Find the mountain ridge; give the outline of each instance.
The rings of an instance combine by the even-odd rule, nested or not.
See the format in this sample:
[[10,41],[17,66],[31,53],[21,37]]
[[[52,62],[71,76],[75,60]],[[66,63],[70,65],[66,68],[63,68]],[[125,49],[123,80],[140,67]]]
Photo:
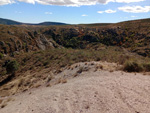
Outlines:
[[138,23],[141,22],[143,23],[150,22],[150,18],[146,18],[142,19],[131,20],[123,21],[115,23],[91,23],[83,24],[85,23],[75,24],[71,24],[60,22],[54,22],[46,21],[38,23],[26,23],[17,21],[10,19],[0,18],[0,24],[5,25],[47,25],[45,26],[50,25],[78,25],[91,27],[89,26],[93,27],[91,26],[105,26],[110,25],[121,24],[125,23],[138,22]]
[[67,25],[69,24],[58,22],[48,22],[34,23],[36,24],[32,23],[25,23],[16,21],[9,19],[0,18],[0,24],[5,25]]

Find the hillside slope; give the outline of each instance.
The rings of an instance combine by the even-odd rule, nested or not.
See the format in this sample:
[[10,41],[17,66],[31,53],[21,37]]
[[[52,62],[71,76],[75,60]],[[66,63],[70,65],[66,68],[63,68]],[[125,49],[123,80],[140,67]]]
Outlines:
[[[48,46],[53,45],[53,46],[60,45],[67,48],[82,49],[93,49],[97,50],[101,49],[101,44],[107,46],[117,46],[125,48],[130,52],[134,52],[145,57],[147,56],[150,57],[150,19],[146,19],[142,20],[139,20],[120,23],[101,26],[102,25],[92,26],[75,25],[59,26],[30,26],[26,25],[20,26],[12,26],[0,25],[0,52],[5,54],[9,53],[13,53],[16,51],[21,51],[19,50],[28,51],[34,51],[39,49],[37,48],[44,49]],[[49,41],[54,43],[50,45]]]
[[[70,65],[80,62],[93,61],[101,61],[114,62],[118,64],[125,65],[130,68],[131,65],[131,71],[136,72],[146,72],[150,71],[150,57],[150,23],[148,19],[143,20],[133,21],[101,26],[89,26],[89,27],[82,25],[53,26],[48,26],[12,25],[0,25],[0,89],[1,95],[8,96],[34,87],[41,79],[46,80],[47,76],[43,76],[43,70],[46,70],[45,74],[52,71],[56,74],[62,72],[62,68],[70,68]],[[4,89],[14,89],[10,92]],[[29,81],[29,77],[32,77],[33,81]],[[28,78],[23,80],[22,77]],[[10,85],[9,83],[15,83]],[[22,83],[24,81],[24,84],[19,84]]]
[[56,48],[61,47],[52,39],[46,37],[37,30],[35,30],[39,28],[33,26],[33,27],[15,26],[4,25],[0,25],[0,52],[4,54],[8,54],[12,56],[17,53],[24,52],[34,51],[41,50],[45,50],[49,48]]
[[[0,108],[0,112],[3,113],[41,113],[76,113],[74,112],[81,113],[110,113],[110,112],[117,113],[117,112],[124,113],[148,113],[150,110],[150,94],[149,96],[150,90],[150,76],[144,76],[141,74],[127,73],[119,71],[110,72],[106,70],[104,65],[104,70],[99,70],[95,71],[94,65],[89,65],[94,62],[90,62],[86,65],[83,63],[79,63],[71,66],[79,65],[85,67],[85,70],[73,78],[65,80],[61,79],[55,86],[49,87],[42,86],[36,89],[34,89],[12,96],[6,98],[1,98],[1,104],[2,108]],[[73,70],[69,69],[65,69],[61,74],[65,73],[64,77],[66,76],[71,77],[71,74],[77,72],[79,68],[73,68]],[[108,68],[115,66],[114,64],[109,63]],[[54,76],[57,77],[58,75]],[[103,65],[103,63],[100,64]]]
[[0,18],[0,24],[7,25],[21,25],[23,23],[15,21],[7,19],[4,19]]

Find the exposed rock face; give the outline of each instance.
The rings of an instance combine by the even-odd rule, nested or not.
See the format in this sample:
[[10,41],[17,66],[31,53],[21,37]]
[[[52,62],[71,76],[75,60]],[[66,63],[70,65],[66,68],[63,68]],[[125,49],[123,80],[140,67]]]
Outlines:
[[52,41],[47,39],[44,35],[40,35],[37,39],[36,41],[37,45],[41,50],[45,50],[45,49],[50,47],[53,48],[54,48],[53,43]]
[[[55,48],[60,47],[57,43],[50,38],[45,36],[44,34],[39,33],[35,30],[29,30],[23,27],[20,27],[18,26],[14,28],[9,28],[13,26],[0,26],[0,29],[3,29],[0,32],[0,52],[4,54],[8,54],[12,56],[15,54],[18,54],[20,52],[25,52],[41,50],[45,50],[49,48]],[[7,28],[2,28],[5,27]]]

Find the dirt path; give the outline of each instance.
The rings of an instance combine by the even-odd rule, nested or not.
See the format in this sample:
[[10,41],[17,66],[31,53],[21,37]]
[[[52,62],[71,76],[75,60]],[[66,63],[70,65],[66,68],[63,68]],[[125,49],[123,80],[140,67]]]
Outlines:
[[78,76],[74,78],[67,81],[67,83],[61,84],[63,83],[50,87],[44,87],[44,86],[34,90],[25,92],[12,97],[14,100],[9,102],[5,107],[0,109],[0,113],[150,113],[150,76],[145,76],[141,74],[136,74],[132,73],[132,74],[119,71],[112,72],[106,71],[87,71],[80,74],[83,76]]

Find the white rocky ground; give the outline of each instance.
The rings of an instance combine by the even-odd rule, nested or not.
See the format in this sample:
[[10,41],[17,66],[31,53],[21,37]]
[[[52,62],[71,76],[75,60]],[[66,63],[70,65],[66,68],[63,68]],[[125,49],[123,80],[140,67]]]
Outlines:
[[[63,71],[57,75],[60,76],[63,74],[65,75],[63,76],[70,79],[62,83],[49,87],[41,86],[41,87],[17,94],[11,97],[2,98],[3,100],[2,105],[0,109],[0,113],[150,113],[150,75],[143,75],[139,73],[128,73],[120,71],[113,71],[117,64],[103,63],[79,63],[71,66],[71,68],[63,70]],[[69,78],[69,76],[74,76],[72,77]]]

